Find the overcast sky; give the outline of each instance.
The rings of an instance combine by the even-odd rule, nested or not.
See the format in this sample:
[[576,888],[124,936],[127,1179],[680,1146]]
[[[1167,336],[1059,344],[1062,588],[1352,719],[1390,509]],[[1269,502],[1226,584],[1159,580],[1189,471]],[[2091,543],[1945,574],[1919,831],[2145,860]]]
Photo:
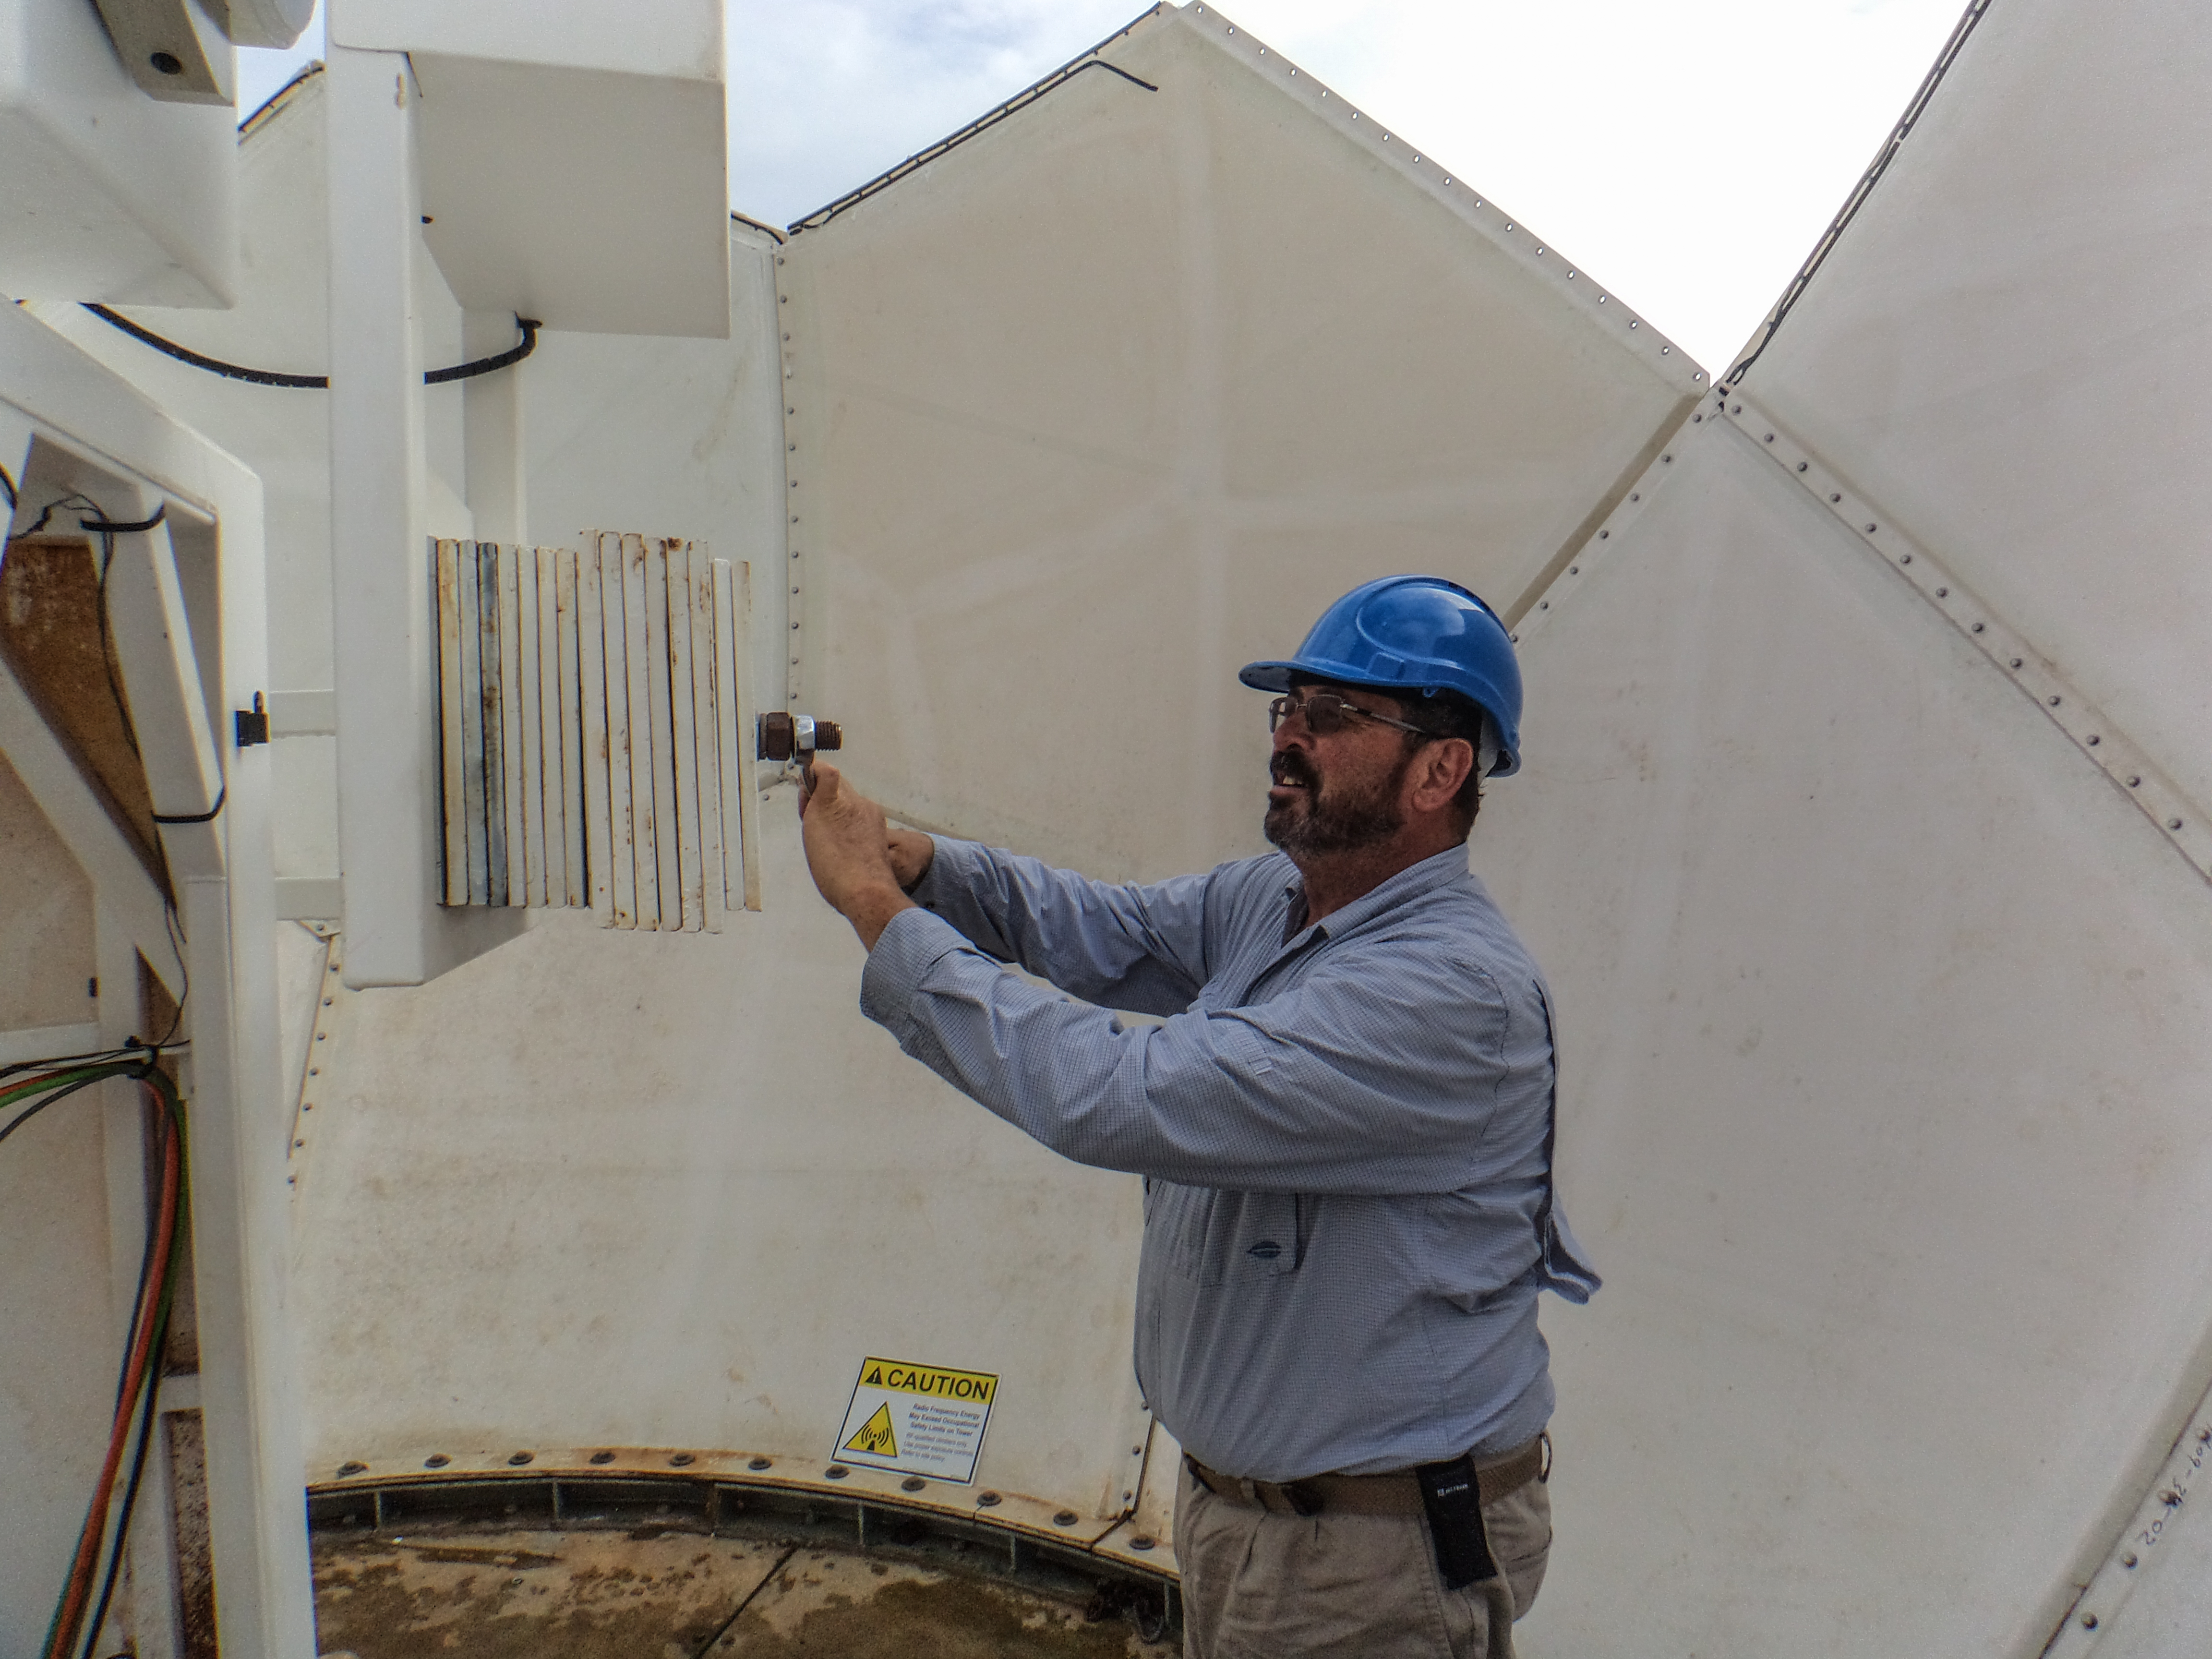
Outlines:
[[[1733,359],[1864,169],[1949,34],[1962,0],[1227,0],[1218,9],[1509,210],[1716,371]],[[1121,26],[1140,9],[1134,0],[728,0],[732,204],[756,218],[788,223],[955,130]],[[241,52],[241,109],[250,109],[320,47],[320,17],[293,53]]]

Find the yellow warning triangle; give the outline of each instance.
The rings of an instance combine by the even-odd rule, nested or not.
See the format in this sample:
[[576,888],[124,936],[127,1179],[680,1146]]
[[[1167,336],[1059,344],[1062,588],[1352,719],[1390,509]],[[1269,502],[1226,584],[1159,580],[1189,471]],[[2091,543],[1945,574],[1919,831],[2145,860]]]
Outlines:
[[879,1456],[896,1456],[897,1453],[892,1420],[887,1402],[879,1406],[875,1412],[844,1444],[843,1450]]

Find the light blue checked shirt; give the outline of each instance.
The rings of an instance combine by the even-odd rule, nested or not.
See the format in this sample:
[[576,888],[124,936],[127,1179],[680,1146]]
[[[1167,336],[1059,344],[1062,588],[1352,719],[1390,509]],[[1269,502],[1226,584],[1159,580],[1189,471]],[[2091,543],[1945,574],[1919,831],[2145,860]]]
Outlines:
[[[914,908],[895,915],[870,955],[860,1004],[913,1056],[1000,1116],[1072,1160],[1146,1177],[1135,1339],[1136,1374],[1149,1405],[1188,1451],[1223,1473],[1279,1482],[1329,1471],[1372,1473],[1522,1444],[1546,1425],[1554,1399],[1535,1304],[1544,1287],[1582,1303],[1598,1287],[1551,1194],[1553,1067],[1550,1014],[1540,972],[1456,848],[1417,864],[1310,927],[1293,865],[1279,853],[1147,886],[1103,884],[975,843],[941,838]],[[1006,971],[1008,960],[1057,986],[1072,1001]],[[1123,1022],[1115,1008],[1168,1017],[1160,1025]]]

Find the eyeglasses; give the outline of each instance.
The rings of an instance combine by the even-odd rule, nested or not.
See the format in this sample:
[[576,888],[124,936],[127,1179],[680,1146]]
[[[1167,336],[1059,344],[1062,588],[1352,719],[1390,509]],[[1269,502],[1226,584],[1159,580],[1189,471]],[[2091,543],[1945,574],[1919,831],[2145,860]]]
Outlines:
[[1303,715],[1309,731],[1319,738],[1340,732],[1351,720],[1363,720],[1429,738],[1439,735],[1419,726],[1361,708],[1333,692],[1317,691],[1304,695],[1285,695],[1273,699],[1268,705],[1271,734],[1277,730],[1283,720],[1293,715]]

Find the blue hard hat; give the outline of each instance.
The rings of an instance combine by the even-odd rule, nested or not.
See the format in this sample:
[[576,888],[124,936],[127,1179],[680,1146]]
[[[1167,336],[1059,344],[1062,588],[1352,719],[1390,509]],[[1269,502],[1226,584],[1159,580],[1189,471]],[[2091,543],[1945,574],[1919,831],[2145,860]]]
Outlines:
[[1518,730],[1522,690],[1515,653],[1505,626],[1478,596],[1453,582],[1429,576],[1394,576],[1365,583],[1341,597],[1322,614],[1292,659],[1249,663],[1238,673],[1243,684],[1263,690],[1284,692],[1297,677],[1384,691],[1404,701],[1454,691],[1489,714],[1501,746],[1492,775],[1509,775],[1519,769]]

